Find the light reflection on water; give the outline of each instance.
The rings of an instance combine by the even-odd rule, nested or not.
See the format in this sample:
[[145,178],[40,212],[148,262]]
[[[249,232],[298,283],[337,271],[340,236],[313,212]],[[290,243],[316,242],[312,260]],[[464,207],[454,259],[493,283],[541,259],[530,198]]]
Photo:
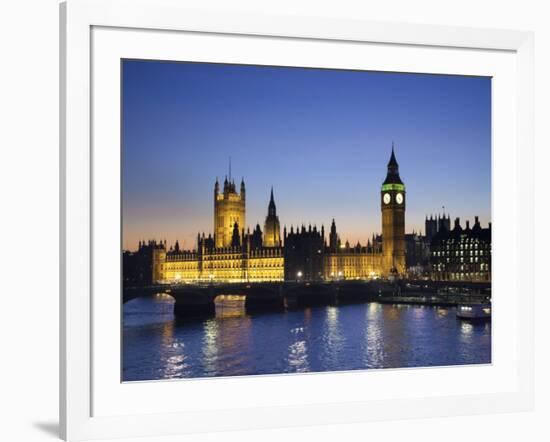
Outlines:
[[386,357],[382,333],[382,328],[380,323],[375,320],[380,314],[383,305],[376,303],[370,303],[366,311],[366,319],[365,336],[362,344],[363,360],[364,365],[369,368],[381,366]]
[[175,326],[173,321],[168,321],[163,324],[162,333],[161,348],[165,350],[160,359],[165,360],[163,368],[163,378],[167,379],[188,376],[189,370],[188,372],[189,367],[186,362],[187,358],[185,354],[185,344],[174,337],[174,330]]
[[491,323],[478,324],[456,320],[454,308],[402,305],[385,305],[374,303],[310,308],[283,312],[249,315],[242,309],[227,311],[215,317],[201,320],[175,321],[172,311],[172,300],[167,298],[138,298],[124,305],[123,352],[123,381],[140,380],[301,372],[487,363],[491,362]]
[[339,318],[340,308],[333,306],[324,307],[325,311],[325,329],[322,338],[323,359],[327,370],[337,370],[342,364],[342,354],[346,349],[346,340],[342,333]]
[[210,373],[215,374],[217,371],[217,367],[216,363],[218,354],[217,340],[218,334],[218,323],[214,320],[209,320],[204,322],[204,327],[202,343],[203,353],[203,361],[205,373]]
[[289,371],[302,372],[306,372],[310,371],[308,360],[307,348],[307,344],[305,340],[293,342],[289,347],[289,353],[288,357]]

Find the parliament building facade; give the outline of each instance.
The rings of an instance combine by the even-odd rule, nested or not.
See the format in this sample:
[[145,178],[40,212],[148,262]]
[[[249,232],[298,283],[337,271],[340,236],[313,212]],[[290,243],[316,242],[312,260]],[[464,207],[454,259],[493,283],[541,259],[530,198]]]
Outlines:
[[198,234],[195,250],[181,250],[178,241],[168,249],[165,241],[140,242],[137,254],[145,254],[150,257],[152,273],[150,279],[151,283],[236,282],[258,282],[292,280],[301,281],[352,279],[367,279],[405,274],[405,186],[399,175],[399,168],[393,149],[387,168],[387,175],[381,189],[380,200],[382,216],[382,234],[372,236],[365,245],[342,243],[333,220],[327,236],[323,225],[319,230],[316,226],[283,227],[282,235],[272,188],[263,230],[258,223],[253,230],[246,228],[246,187],[243,179],[238,189],[231,177],[224,180],[222,190],[216,179],[213,198],[214,207],[213,234]]

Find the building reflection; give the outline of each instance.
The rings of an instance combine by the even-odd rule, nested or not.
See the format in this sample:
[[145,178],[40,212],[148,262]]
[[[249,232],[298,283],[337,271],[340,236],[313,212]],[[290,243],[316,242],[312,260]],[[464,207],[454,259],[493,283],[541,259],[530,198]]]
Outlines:
[[240,295],[227,294],[217,296],[214,301],[215,307],[215,312],[216,318],[224,318],[241,317],[246,315],[246,310],[245,306],[246,300],[246,296]]
[[423,320],[425,316],[429,313],[429,310],[423,305],[418,305],[412,310],[415,320],[419,321]]
[[398,365],[403,356],[404,350],[408,345],[408,337],[402,319],[405,316],[410,314],[410,306],[405,304],[386,304],[370,303],[367,312],[367,319],[365,329],[364,359],[367,367],[373,367],[377,368]]
[[383,313],[384,319],[394,321],[398,319],[399,317],[399,310],[402,309],[409,307],[410,306],[402,304],[398,304],[396,305],[392,305],[384,306]]
[[251,352],[251,328],[252,322],[250,317],[245,314],[243,302],[243,306],[236,307],[220,306],[219,316],[218,313],[218,307],[216,307],[216,318],[204,321],[203,336],[203,364],[206,372],[210,375],[215,375],[221,373],[228,375],[246,374],[248,356]]
[[165,347],[171,347],[174,340],[175,321],[171,320],[173,321],[167,321],[163,323],[161,337],[162,335],[162,346]]
[[305,325],[309,325],[311,321],[312,315],[312,311],[311,307],[307,307],[304,311],[304,319]]

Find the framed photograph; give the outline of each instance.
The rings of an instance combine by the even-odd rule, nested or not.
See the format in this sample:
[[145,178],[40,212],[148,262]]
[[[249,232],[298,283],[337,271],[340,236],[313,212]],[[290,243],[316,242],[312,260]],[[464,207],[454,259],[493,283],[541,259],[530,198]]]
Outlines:
[[533,78],[532,33],[389,23],[189,10],[171,1],[71,0],[60,6],[61,22],[61,430],[65,440],[157,435],[527,410],[533,404]]

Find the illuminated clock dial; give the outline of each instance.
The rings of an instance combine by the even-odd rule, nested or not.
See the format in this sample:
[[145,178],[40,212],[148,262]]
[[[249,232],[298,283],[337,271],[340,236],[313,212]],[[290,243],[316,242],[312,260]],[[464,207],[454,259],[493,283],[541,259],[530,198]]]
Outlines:
[[398,204],[402,204],[403,202],[403,194],[401,193],[397,193],[396,198],[397,205]]
[[383,200],[384,204],[389,204],[391,200],[391,197],[389,193],[385,193],[383,196]]

